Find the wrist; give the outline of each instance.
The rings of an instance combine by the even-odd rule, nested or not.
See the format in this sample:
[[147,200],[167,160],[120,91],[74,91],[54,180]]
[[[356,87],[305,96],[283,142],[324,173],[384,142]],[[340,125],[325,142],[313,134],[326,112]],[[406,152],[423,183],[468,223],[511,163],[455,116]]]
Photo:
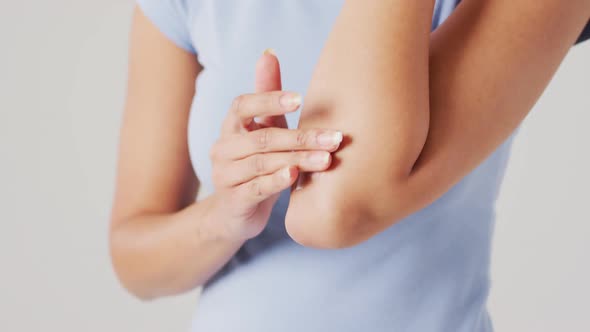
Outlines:
[[201,225],[200,235],[201,237],[211,241],[221,241],[231,243],[235,243],[240,245],[248,239],[241,236],[235,227],[231,227],[231,218],[226,214],[227,209],[217,193],[213,193],[204,200],[197,204],[203,204],[205,210]]

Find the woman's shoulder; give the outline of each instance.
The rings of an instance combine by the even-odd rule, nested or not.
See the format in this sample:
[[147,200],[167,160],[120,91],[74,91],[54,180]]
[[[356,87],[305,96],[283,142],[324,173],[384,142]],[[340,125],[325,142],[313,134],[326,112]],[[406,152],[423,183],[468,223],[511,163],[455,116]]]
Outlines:
[[170,40],[180,47],[195,54],[195,50],[191,38],[190,30],[189,26],[190,8],[194,1],[188,0],[136,0],[137,5],[145,16]]
[[[320,32],[316,34],[319,39],[326,34],[322,33],[336,17],[345,0],[327,0],[317,1],[307,0],[285,1],[245,0],[135,0],[145,15],[163,34],[180,47],[193,53],[197,53],[202,48],[208,49],[214,46],[235,42],[240,45],[240,40],[246,40],[254,38],[265,38],[272,43],[275,36],[283,35],[291,39],[300,36],[305,36],[307,30]],[[441,23],[456,7],[458,0],[437,0],[435,16],[433,22],[433,28]],[[208,43],[213,38],[217,38],[216,42]]]

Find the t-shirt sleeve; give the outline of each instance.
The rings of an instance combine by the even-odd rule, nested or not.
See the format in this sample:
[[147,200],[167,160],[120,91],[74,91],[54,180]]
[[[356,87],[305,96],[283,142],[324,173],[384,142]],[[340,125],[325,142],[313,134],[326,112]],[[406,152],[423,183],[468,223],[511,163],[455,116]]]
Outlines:
[[169,39],[178,46],[187,51],[192,53],[196,53],[191,37],[189,26],[189,13],[187,0],[136,0],[137,4],[147,18]]
[[[577,40],[575,44],[578,44],[585,41],[590,39],[590,21],[589,21],[586,26]],[[455,7],[458,6],[461,1],[462,0],[454,0],[455,2]]]
[[590,39],[590,20],[584,29],[576,43],[580,43],[589,39]]

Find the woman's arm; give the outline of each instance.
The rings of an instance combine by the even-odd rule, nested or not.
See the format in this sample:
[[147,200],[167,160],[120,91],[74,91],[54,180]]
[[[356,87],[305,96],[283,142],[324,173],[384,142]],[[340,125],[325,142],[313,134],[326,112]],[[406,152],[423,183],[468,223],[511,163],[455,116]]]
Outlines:
[[308,90],[300,121],[300,127],[328,126],[342,130],[344,137],[341,150],[334,155],[334,167],[325,173],[303,176],[301,188],[292,193],[286,220],[286,227],[291,237],[301,244],[316,247],[337,247],[346,246],[361,237],[365,238],[376,231],[377,220],[365,221],[367,217],[377,212],[379,203],[391,200],[392,187],[407,178],[427,138],[429,123],[428,53],[434,0],[381,0],[375,1],[347,0],[325,45]]
[[513,132],[533,107],[543,92],[590,17],[590,0],[533,0],[519,1],[501,0],[491,1],[463,0],[456,12],[437,30],[432,34],[430,69],[431,95],[431,124],[428,139],[407,186],[419,192],[416,201],[419,209],[439,197],[487,158]]
[[227,262],[244,241],[237,240],[221,240],[218,236],[221,232],[217,222],[215,195],[198,203],[193,203],[198,187],[198,181],[191,168],[187,143],[187,126],[190,106],[195,90],[195,79],[201,68],[194,55],[179,48],[163,36],[141,12],[137,9],[132,30],[130,54],[128,92],[120,140],[117,187],[112,215],[110,241],[112,261],[116,272],[123,285],[131,292],[140,298],[147,299],[184,292],[200,285]]
[[[449,20],[431,36],[430,49],[422,43],[427,19],[416,12],[429,8],[433,2],[425,0],[412,2],[389,0],[368,2],[349,0],[344,7],[316,70],[302,115],[302,126],[330,125],[344,130],[348,143],[335,156],[339,161],[332,171],[306,180],[303,189],[293,192],[286,223],[290,234],[300,243],[317,247],[346,247],[363,241],[411,213],[424,207],[439,197],[486,158],[516,127],[535,103],[590,16],[590,1],[530,0],[516,2],[507,0],[489,1],[465,0]],[[424,70],[430,71],[429,92],[423,88]],[[304,209],[313,202],[319,202],[322,208]],[[408,29],[398,26],[400,19]]]
[[[187,128],[190,105],[195,92],[195,79],[201,69],[194,55],[183,50],[166,39],[138,10],[133,27],[130,57],[129,87],[120,143],[117,187],[112,215],[110,240],[112,261],[122,284],[138,297],[145,299],[181,293],[203,284],[228,261],[245,241],[260,234],[267,224],[273,207],[281,192],[293,185],[299,171],[320,172],[329,167],[331,162],[330,153],[338,148],[339,142],[333,141],[334,132],[315,128],[308,130],[291,130],[287,128],[284,114],[298,110],[300,102],[299,95],[281,91],[280,66],[275,55],[266,51],[256,64],[255,93],[238,96],[232,104],[224,120],[220,136],[211,149],[212,175],[215,191],[205,199],[194,203],[198,182],[191,168],[187,143]],[[265,126],[255,125],[254,117],[265,122]]]

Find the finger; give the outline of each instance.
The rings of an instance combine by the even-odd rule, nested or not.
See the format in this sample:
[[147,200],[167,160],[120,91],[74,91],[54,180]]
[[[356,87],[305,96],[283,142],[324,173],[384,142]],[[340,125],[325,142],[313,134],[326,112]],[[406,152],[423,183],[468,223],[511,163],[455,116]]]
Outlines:
[[299,173],[297,168],[292,166],[281,169],[274,173],[256,178],[251,181],[241,184],[236,188],[237,194],[241,200],[249,202],[252,204],[257,204],[282,191],[289,188],[295,181]]
[[283,152],[307,150],[319,150],[332,152],[337,150],[341,143],[343,137],[341,132],[337,131],[318,129],[298,129],[267,128],[239,135],[231,135],[218,141],[211,150],[211,160],[238,160],[258,153],[277,152]]
[[301,105],[302,99],[300,95],[294,92],[272,91],[253,94],[247,94],[237,97],[232,104],[230,111],[236,116],[244,122],[249,122],[252,118],[257,117],[279,115],[295,111]]
[[317,172],[324,171],[329,167],[331,160],[331,154],[326,151],[300,151],[298,152],[284,152],[256,154],[243,159],[231,162],[229,165],[218,172],[214,172],[213,179],[217,186],[222,187],[231,187],[239,185],[252,180],[257,177],[271,174],[276,172],[283,168],[290,166],[296,166],[302,172]]
[[280,65],[276,53],[273,49],[266,49],[256,64],[255,88],[255,92],[261,92],[278,91],[282,90],[281,74]]
[[288,128],[288,124],[285,115],[277,115],[279,116],[275,116],[256,118],[255,121],[257,130],[258,129],[263,128],[274,127],[286,129]]
[[[275,52],[273,49],[266,49],[256,65],[255,84],[255,92],[260,93],[258,92],[278,91],[282,90],[282,84],[280,64]],[[263,116],[259,118],[258,122],[267,127],[273,126],[283,128],[287,128],[287,123],[284,115],[280,115],[276,116]]]
[[223,129],[227,133],[235,133],[240,132],[244,129],[248,129],[253,123],[254,117],[260,117],[280,115],[291,112],[296,111],[299,107],[301,103],[301,95],[291,92],[274,91],[254,94],[246,94],[235,98],[232,104]]

